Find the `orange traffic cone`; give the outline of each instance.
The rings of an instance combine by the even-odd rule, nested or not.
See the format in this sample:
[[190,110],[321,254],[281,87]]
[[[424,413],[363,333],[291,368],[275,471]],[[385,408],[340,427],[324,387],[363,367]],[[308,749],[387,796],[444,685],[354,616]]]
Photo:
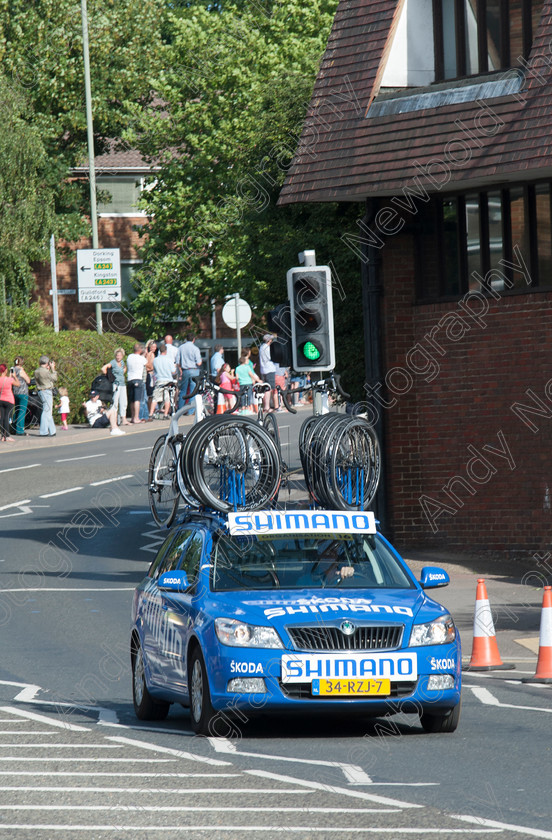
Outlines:
[[465,666],[464,670],[474,671],[505,670],[514,668],[514,664],[506,664],[502,662],[497,645],[493,621],[484,579],[478,579],[477,583],[472,653],[469,665]]
[[545,586],[544,588],[539,637],[539,648],[536,672],[533,677],[523,678],[521,682],[537,682],[549,684],[552,683],[552,586]]
[[224,414],[226,409],[225,401],[224,400],[220,401],[217,403],[216,414]]

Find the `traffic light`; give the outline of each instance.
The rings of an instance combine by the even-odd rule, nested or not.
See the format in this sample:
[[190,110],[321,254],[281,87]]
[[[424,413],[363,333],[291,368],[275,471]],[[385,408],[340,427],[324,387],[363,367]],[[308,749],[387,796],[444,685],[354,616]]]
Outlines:
[[277,305],[273,310],[268,312],[266,318],[269,331],[277,334],[277,338],[270,343],[270,355],[273,362],[283,367],[291,367],[292,363],[291,340],[291,317],[289,303],[288,302]]
[[288,292],[291,312],[292,357],[294,370],[299,372],[333,370],[335,366],[334,330],[331,279],[331,272],[329,266],[311,266],[302,268],[292,268],[287,273]]

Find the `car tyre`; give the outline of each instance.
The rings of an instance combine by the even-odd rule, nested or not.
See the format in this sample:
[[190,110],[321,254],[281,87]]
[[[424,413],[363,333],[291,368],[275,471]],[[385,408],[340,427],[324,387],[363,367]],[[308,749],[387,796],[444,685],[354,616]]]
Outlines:
[[205,663],[200,647],[195,647],[191,656],[189,668],[189,691],[191,724],[194,733],[204,735],[215,735],[212,722],[216,715],[215,711],[211,703],[209,685]]
[[420,714],[420,721],[423,728],[426,732],[437,733],[441,733],[454,732],[458,725],[460,717],[461,707],[461,703],[458,703],[455,707],[445,714],[432,714],[428,712],[424,712]]
[[144,659],[141,647],[138,642],[132,653],[132,669],[133,703],[136,716],[141,720],[162,720],[166,718],[171,704],[167,702],[154,700],[148,690],[145,679]]

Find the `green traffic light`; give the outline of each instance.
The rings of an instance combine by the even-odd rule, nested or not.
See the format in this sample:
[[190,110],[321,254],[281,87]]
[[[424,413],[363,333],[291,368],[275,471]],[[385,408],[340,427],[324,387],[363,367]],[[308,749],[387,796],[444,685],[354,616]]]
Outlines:
[[311,341],[306,341],[302,348],[303,355],[310,361],[318,361],[321,356],[321,352],[319,348]]

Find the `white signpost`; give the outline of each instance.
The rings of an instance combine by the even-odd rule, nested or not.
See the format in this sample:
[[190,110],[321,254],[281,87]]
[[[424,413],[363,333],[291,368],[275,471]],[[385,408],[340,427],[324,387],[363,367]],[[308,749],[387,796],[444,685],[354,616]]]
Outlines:
[[252,316],[252,312],[248,303],[244,300],[240,298],[239,293],[234,293],[226,303],[222,310],[222,318],[226,325],[232,329],[236,329],[237,333],[237,340],[238,360],[241,354],[241,329],[248,325]]
[[110,303],[122,300],[121,289],[120,248],[111,249],[82,249],[77,251],[77,266],[79,303]]

